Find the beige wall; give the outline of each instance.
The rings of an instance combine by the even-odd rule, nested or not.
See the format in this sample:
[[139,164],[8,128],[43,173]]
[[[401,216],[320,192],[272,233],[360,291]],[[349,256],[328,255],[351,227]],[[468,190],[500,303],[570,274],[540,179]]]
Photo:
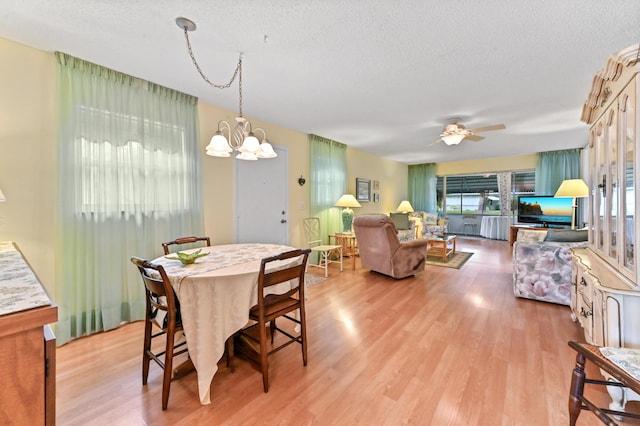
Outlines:
[[489,158],[475,160],[441,163],[436,164],[436,175],[443,176],[494,172],[499,172],[513,170],[522,170],[535,169],[539,155],[535,154],[517,156]]
[[[40,51],[0,38],[0,147],[0,186],[8,201],[0,204],[0,241],[16,241],[41,280],[55,298],[55,284],[54,280],[56,164],[57,160],[55,125],[55,58],[53,53]],[[218,244],[234,242],[234,160],[208,157],[203,151],[221,118],[231,122],[236,114],[201,102],[198,107],[202,161],[205,231]],[[287,147],[289,159],[289,204],[290,244],[296,246],[305,246],[301,220],[309,214],[309,150],[308,135],[252,119],[252,125],[264,128],[272,144]],[[356,177],[378,180],[380,184],[380,203],[365,203],[357,214],[393,211],[402,199],[406,198],[407,178],[407,166],[352,149],[347,149],[348,190],[354,192]],[[308,183],[301,187],[297,182],[302,175]]]
[[[305,246],[302,230],[302,220],[308,216],[309,184],[309,152],[308,135],[246,117],[251,120],[253,126],[263,128],[271,144],[287,148],[289,160],[289,212],[288,219],[290,226],[290,244],[299,247]],[[203,185],[205,220],[205,233],[211,236],[216,244],[233,243],[235,238],[234,207],[235,190],[234,183],[235,172],[234,167],[235,160],[229,158],[218,158],[202,155]],[[223,119],[229,122],[234,122],[235,113],[199,102],[200,140],[202,152],[217,129],[217,123]],[[302,175],[308,182],[303,186],[298,185],[298,179]]]
[[0,39],[0,187],[8,200],[0,205],[0,241],[15,241],[50,293],[54,293],[54,258],[55,208],[56,174],[55,123],[54,119],[55,61],[54,55],[5,40]]
[[[55,56],[50,52],[44,52],[0,38],[0,150],[0,186],[8,201],[0,204],[0,241],[15,241],[49,291],[55,296],[54,278],[56,165],[55,104]],[[205,223],[205,233],[212,236],[215,243],[229,243],[234,241],[234,160],[209,157],[203,154],[202,159]],[[309,148],[307,135],[270,124],[252,120],[255,126],[263,127],[273,144],[287,147],[289,157],[289,216],[291,245],[303,247],[302,219],[308,216],[309,186]],[[354,194],[356,177],[379,181],[380,202],[362,203],[362,208],[356,210],[356,214],[393,212],[402,200],[407,198],[407,165],[384,159],[348,147],[347,152],[348,191]],[[535,155],[438,164],[436,172],[441,175],[475,173],[513,169],[526,169],[535,167]],[[202,152],[221,119],[233,120],[235,113],[202,103],[198,106]],[[302,188],[296,182],[301,175],[308,181]]]
[[355,195],[356,178],[361,178],[371,180],[372,184],[372,199],[374,194],[373,185],[373,180],[379,181],[379,189],[380,201],[376,203],[372,201],[368,203],[361,203],[362,207],[354,210],[355,215],[395,212],[397,207],[401,201],[407,199],[408,183],[408,165],[381,158],[355,149],[347,148],[347,192]]

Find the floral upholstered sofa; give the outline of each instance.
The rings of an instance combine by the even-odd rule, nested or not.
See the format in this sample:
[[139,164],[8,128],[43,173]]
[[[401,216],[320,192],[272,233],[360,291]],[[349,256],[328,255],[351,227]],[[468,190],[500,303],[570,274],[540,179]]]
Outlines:
[[437,213],[431,213],[420,211],[416,211],[414,212],[408,213],[409,229],[403,230],[398,230],[398,237],[401,242],[416,239],[425,238],[435,234],[442,234],[447,232],[447,218],[439,217]]
[[572,280],[572,260],[570,249],[577,247],[587,247],[587,231],[554,230],[544,231],[524,230],[520,229],[518,233],[518,238],[513,247],[513,288],[515,296],[525,298],[566,305],[570,305]]

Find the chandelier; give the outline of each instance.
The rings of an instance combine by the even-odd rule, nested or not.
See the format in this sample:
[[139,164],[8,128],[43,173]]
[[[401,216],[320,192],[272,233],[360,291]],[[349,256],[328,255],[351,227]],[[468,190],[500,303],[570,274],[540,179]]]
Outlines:
[[[194,56],[188,35],[188,31],[195,31],[196,27],[195,22],[183,17],[177,17],[176,22],[177,26],[183,30],[187,45],[188,52],[196,69],[204,81],[214,88],[223,89],[229,88],[237,76],[239,91],[239,116],[235,118],[236,122],[233,128],[229,122],[222,120],[218,122],[218,129],[207,146],[206,151],[207,155],[218,157],[229,157],[233,151],[238,151],[236,158],[242,160],[256,160],[260,158],[273,158],[278,156],[266,138],[266,132],[260,128],[254,129],[250,121],[243,117],[242,102],[242,54],[240,54],[237,65],[229,82],[225,84],[214,84],[203,73]],[[253,132],[261,133],[262,137],[260,142]]]

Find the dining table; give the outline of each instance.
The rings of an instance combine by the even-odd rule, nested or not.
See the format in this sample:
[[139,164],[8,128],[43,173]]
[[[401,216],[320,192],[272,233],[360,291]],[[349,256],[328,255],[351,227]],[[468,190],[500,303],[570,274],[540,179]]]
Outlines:
[[[184,265],[172,255],[158,257],[152,262],[163,266],[180,304],[183,328],[187,343],[190,359],[196,370],[200,403],[211,404],[210,387],[217,369],[217,363],[224,354],[226,340],[249,322],[249,309],[257,303],[257,285],[261,259],[295,249],[285,245],[256,243],[207,246],[200,249],[208,255],[199,258],[192,264]],[[270,292],[281,292],[291,288],[291,282],[270,288]],[[288,265],[283,261],[282,265],[274,264],[275,268]],[[190,249],[183,252],[192,252],[199,249]]]

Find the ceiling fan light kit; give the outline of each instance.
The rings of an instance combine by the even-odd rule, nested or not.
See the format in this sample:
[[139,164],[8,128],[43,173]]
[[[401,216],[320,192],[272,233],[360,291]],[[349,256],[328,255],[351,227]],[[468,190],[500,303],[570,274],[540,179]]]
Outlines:
[[476,142],[485,138],[476,134],[477,133],[504,129],[507,127],[502,124],[470,129],[466,129],[464,125],[458,123],[456,118],[445,124],[443,132],[435,143],[442,141],[447,145],[457,145],[461,143],[464,138]]
[[442,138],[443,142],[447,145],[456,145],[458,144],[464,139],[465,135],[461,134],[446,134],[442,136]]

